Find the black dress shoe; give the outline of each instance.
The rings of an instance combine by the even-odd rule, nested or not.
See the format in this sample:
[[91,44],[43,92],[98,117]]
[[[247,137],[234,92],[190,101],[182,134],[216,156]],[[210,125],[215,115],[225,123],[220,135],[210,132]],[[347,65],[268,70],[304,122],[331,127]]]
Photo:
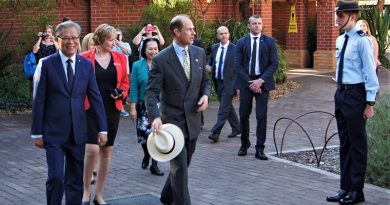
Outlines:
[[232,138],[236,137],[241,134],[241,132],[235,131],[234,131],[231,133],[226,137],[231,138]]
[[238,152],[238,156],[243,156],[247,155],[247,149],[252,145],[249,143],[245,146],[246,145],[241,145],[241,146]]
[[95,198],[93,201],[94,205],[111,205],[108,203],[100,204]]
[[344,190],[340,190],[338,191],[337,192],[337,193],[333,195],[327,196],[326,200],[329,202],[337,202],[341,200],[343,198],[348,194],[348,192]]
[[151,173],[154,175],[160,176],[164,176],[164,172],[163,172],[159,169],[157,165],[152,165],[150,168]]
[[363,191],[352,191],[347,194],[349,195],[347,195],[339,201],[339,204],[343,205],[350,204],[355,204],[366,201],[365,200],[365,199]]
[[149,165],[149,158],[145,157],[144,157],[142,161],[141,167],[143,168],[141,169],[146,169]]
[[209,139],[213,141],[214,142],[218,142],[219,138],[219,134],[217,133],[213,133],[209,135],[208,138]]
[[264,160],[268,160],[268,158],[264,153],[263,151],[256,151],[255,156],[257,159]]

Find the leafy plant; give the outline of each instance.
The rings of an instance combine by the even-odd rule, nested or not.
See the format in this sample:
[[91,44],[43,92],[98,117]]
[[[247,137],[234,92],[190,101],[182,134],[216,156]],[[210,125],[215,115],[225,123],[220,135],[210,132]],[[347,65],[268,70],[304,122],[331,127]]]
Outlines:
[[385,67],[390,67],[390,64],[389,59],[386,58],[385,54],[386,50],[389,46],[389,40],[388,31],[390,28],[390,6],[384,6],[383,9],[378,9],[377,7],[373,6],[363,6],[362,8],[361,17],[367,21],[369,23],[370,27],[371,34],[377,39],[379,46],[379,58],[382,63]]
[[[46,26],[51,24],[56,15],[56,6],[57,1],[47,0],[32,1],[30,0],[20,0],[16,1],[12,0],[5,0],[0,2],[0,12],[8,13],[12,23],[18,20],[18,19],[24,22],[23,28],[23,32],[21,33],[20,40],[15,47],[16,50],[22,50],[22,54],[27,50],[32,48],[33,44],[37,39],[37,33],[43,30]],[[34,11],[32,15],[31,11]]]
[[275,78],[276,83],[284,83],[287,79],[287,74],[286,70],[287,64],[287,60],[284,54],[284,51],[282,47],[278,44],[277,43],[278,57],[279,61],[278,70],[276,71],[274,75],[274,80]]
[[30,106],[29,89],[28,82],[25,78],[21,72],[22,65],[12,64],[15,53],[14,50],[7,49],[5,45],[7,34],[0,33],[0,94],[0,109],[5,109],[13,112],[27,108]]
[[390,93],[386,93],[381,95],[377,101],[375,108],[375,115],[372,119],[367,122],[368,142],[368,151],[367,174],[367,180],[372,183],[382,187],[390,188],[390,160],[389,162],[390,154],[390,126],[389,128],[390,120]]

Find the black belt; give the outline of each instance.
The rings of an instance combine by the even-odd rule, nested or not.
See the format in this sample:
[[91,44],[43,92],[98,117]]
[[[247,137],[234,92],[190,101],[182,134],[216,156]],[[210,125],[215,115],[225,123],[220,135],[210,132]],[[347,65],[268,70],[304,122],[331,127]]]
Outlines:
[[250,75],[251,80],[255,80],[260,78],[261,75]]
[[358,88],[363,89],[365,88],[365,84],[363,83],[359,83],[357,84],[339,84],[337,85],[337,89],[342,90],[356,89]]

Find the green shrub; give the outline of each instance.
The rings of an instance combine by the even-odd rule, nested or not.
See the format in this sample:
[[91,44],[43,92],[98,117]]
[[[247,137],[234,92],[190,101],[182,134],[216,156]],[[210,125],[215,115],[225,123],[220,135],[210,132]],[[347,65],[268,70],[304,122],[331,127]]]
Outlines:
[[390,6],[387,5],[382,8],[384,9],[379,9],[375,6],[374,5],[371,5],[367,6],[362,6],[362,10],[361,15],[362,19],[365,19],[369,24],[370,30],[372,35],[377,39],[379,47],[379,58],[384,68],[390,68],[390,64],[389,59],[388,60],[385,56],[385,52],[389,46],[388,31],[390,28]]
[[23,66],[20,64],[12,64],[2,69],[2,73],[0,76],[0,109],[8,110],[14,113],[14,112],[30,108],[31,104],[29,83],[31,82],[26,79],[21,71]]
[[390,146],[390,94],[388,93],[379,97],[375,106],[375,116],[367,122],[368,142],[368,153],[367,174],[367,179],[369,182],[382,187],[390,188]]

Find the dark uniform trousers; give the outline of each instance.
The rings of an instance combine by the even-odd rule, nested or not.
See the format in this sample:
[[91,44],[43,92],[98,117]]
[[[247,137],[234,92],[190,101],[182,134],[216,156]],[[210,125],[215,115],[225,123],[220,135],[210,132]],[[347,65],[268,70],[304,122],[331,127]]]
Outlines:
[[230,94],[225,91],[224,84],[223,80],[216,80],[217,86],[216,85],[218,99],[220,103],[219,109],[218,112],[218,118],[217,122],[213,127],[211,130],[212,133],[217,133],[218,135],[221,131],[226,121],[227,119],[233,131],[238,132],[240,132],[240,126],[238,118],[233,105],[232,102],[234,95],[235,94]]
[[340,141],[340,160],[341,180],[340,187],[342,190],[353,191],[363,190],[364,184],[367,160],[367,137],[365,125],[366,125],[366,121],[363,117],[363,113],[366,105],[366,94],[364,85],[350,89],[337,89],[334,97],[335,101],[335,116],[336,118]]
[[262,93],[255,93],[247,87],[240,90],[240,102],[239,111],[241,130],[242,131],[241,136],[241,142],[244,146],[249,144],[249,118],[252,111],[252,106],[253,98],[255,98],[256,104],[256,122],[257,120],[256,133],[257,139],[256,146],[256,150],[264,150],[264,145],[266,138],[267,113],[267,106],[268,102],[269,92],[262,89]]

